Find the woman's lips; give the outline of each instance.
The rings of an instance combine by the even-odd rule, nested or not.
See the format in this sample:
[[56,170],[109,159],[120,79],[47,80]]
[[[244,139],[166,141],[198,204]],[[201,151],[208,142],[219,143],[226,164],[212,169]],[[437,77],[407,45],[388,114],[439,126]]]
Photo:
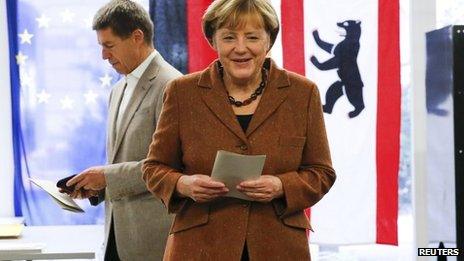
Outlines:
[[251,60],[251,58],[245,58],[241,59],[232,59],[232,61],[239,63],[243,63],[247,62]]
[[247,66],[249,65],[251,60],[253,59],[249,58],[246,58],[248,59],[232,59],[232,60],[234,63],[235,64],[239,66]]

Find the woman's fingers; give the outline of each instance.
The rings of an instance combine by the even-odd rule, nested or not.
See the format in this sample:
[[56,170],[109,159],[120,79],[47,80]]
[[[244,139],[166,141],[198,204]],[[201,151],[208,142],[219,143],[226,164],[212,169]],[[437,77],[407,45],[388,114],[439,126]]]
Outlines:
[[263,187],[255,188],[243,187],[239,185],[237,186],[237,190],[244,193],[247,192],[264,193],[268,194],[271,193],[272,193],[272,189],[269,187]]
[[192,197],[196,198],[200,197],[204,197],[210,199],[212,199],[218,197],[223,196],[229,191],[225,189],[217,190],[207,189],[199,187],[200,188],[194,188],[192,192]]
[[246,188],[261,188],[269,186],[267,182],[260,179],[257,180],[245,181],[244,181],[239,184],[239,186]]
[[279,178],[271,175],[262,175],[261,177],[255,180],[241,182],[236,188],[241,192],[245,194],[254,199],[261,201],[269,201],[277,197],[282,197],[283,193],[282,183]]
[[211,177],[204,175],[195,175],[197,176],[193,182],[192,182],[193,184],[198,186],[207,188],[216,189],[225,188],[225,184],[224,183],[212,180]]
[[211,201],[219,197],[225,195],[222,193],[220,194],[194,194],[192,197],[193,200],[197,202],[206,202]]
[[245,192],[244,194],[256,201],[264,202],[268,202],[272,200],[273,198],[273,196],[271,194],[263,193],[249,192]]

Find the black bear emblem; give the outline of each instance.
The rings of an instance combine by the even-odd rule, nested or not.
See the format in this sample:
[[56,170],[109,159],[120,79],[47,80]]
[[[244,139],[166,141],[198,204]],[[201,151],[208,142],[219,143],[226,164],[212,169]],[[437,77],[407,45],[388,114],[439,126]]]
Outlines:
[[322,110],[330,115],[336,102],[343,94],[343,87],[344,87],[346,95],[350,103],[354,106],[354,110],[347,114],[351,118],[358,116],[365,107],[364,105],[362,89],[364,85],[360,75],[357,63],[357,58],[360,47],[359,41],[361,33],[361,21],[347,20],[336,24],[346,31],[345,38],[333,48],[334,44],[326,42],[320,39],[318,31],[314,29],[313,34],[316,43],[320,48],[329,53],[333,53],[334,56],[330,59],[321,63],[315,56],[311,56],[310,60],[318,70],[324,70],[337,69],[337,73],[340,79],[332,84],[328,89],[325,96],[325,103]]

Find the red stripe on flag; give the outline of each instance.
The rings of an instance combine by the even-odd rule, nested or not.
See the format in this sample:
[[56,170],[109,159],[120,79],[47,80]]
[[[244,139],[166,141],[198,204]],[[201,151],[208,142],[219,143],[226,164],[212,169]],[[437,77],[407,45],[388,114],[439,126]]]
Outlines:
[[[303,0],[281,0],[281,31],[282,43],[283,67],[288,70],[292,71],[304,76],[305,75],[304,46],[304,7]],[[310,218],[310,210],[309,208],[305,210],[306,217]],[[309,238],[309,230],[306,231]]]
[[379,0],[378,49],[378,91],[376,155],[377,167],[377,216],[376,220],[377,226],[377,234],[376,243],[398,245],[397,230],[398,206],[398,179],[400,136],[401,98],[400,65],[399,28],[399,0]]
[[283,61],[283,65],[285,69],[295,72],[304,76],[305,75],[304,48],[304,9],[303,0],[281,0],[281,26]]
[[202,32],[201,20],[205,11],[212,1],[213,0],[187,0],[186,4],[187,14],[187,36],[188,52],[188,71],[193,72],[205,69],[217,56],[215,51],[210,47]]

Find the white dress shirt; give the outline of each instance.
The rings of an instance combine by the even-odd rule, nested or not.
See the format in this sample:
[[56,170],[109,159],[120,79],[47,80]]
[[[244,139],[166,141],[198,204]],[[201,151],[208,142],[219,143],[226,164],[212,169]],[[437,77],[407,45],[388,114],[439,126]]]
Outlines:
[[120,129],[121,120],[131,98],[135,88],[140,78],[147,68],[151,62],[158,53],[155,49],[140,65],[129,74],[125,76],[125,86],[123,96],[119,107],[116,125],[118,130]]

